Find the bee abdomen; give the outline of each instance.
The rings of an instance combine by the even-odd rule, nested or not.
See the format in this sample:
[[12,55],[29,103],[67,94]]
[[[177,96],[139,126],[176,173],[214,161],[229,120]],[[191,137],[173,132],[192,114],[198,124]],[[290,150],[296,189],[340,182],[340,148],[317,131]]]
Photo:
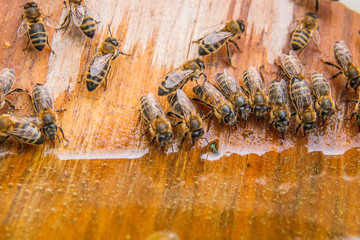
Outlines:
[[291,42],[292,43],[292,47],[294,50],[298,50],[303,49],[308,43],[310,38],[310,34],[311,32],[307,29],[306,28],[299,30],[295,30],[295,32],[293,34]]
[[40,131],[36,128],[34,124],[30,123],[24,123],[26,124],[21,123],[17,123],[15,127],[15,128],[22,129],[23,129],[25,133],[23,133],[29,136],[27,137],[20,136],[18,135],[14,136],[14,137],[23,142],[25,142],[29,144],[38,145],[40,145],[44,143],[44,138]]
[[85,35],[90,38],[93,38],[95,34],[95,20],[88,15],[87,15],[85,16],[84,17],[82,24],[81,22],[80,28]]
[[179,115],[183,116],[184,114],[182,110],[178,100],[177,97],[176,93],[172,94],[168,96],[168,101],[171,107],[174,111],[176,113]]
[[109,66],[110,66],[108,62],[104,67],[102,71],[99,74],[95,76],[91,76],[90,69],[89,70],[87,74],[87,77],[86,82],[88,91],[92,91],[96,89],[101,83],[106,76],[108,72]]
[[41,23],[37,23],[31,25],[28,33],[32,43],[35,48],[40,51],[44,49],[47,40],[47,36],[45,28],[43,24]]
[[286,95],[286,91],[282,84],[279,82],[275,80],[271,82],[269,89],[269,96],[272,104],[286,104],[287,97]]
[[225,43],[227,39],[223,39],[218,42],[210,44],[205,44],[203,39],[201,42],[199,48],[199,55],[202,56],[210,54],[216,51]]
[[1,87],[4,89],[4,93],[7,93],[11,88],[15,80],[15,71],[13,69],[9,69],[9,71],[5,71],[4,73],[0,75],[0,82],[3,86]]

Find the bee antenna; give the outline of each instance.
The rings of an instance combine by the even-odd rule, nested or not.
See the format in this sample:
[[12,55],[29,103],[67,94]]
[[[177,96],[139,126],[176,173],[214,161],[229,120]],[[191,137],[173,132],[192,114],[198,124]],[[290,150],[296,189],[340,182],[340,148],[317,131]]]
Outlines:
[[155,153],[163,146],[161,145],[153,152]]
[[215,64],[209,63],[205,63],[205,65],[209,65],[217,67],[217,65]]
[[111,30],[109,25],[108,23],[109,34],[110,32],[110,37],[113,38]]
[[208,144],[210,143],[208,141],[205,137],[200,139],[204,139],[207,143]]
[[175,152],[173,146],[173,144],[171,144],[171,147],[174,154]]

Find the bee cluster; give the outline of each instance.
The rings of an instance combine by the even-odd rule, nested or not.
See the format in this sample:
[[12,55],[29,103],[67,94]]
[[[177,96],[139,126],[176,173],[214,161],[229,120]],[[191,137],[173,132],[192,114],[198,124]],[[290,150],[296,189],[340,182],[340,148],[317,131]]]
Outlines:
[[[184,134],[181,143],[183,143],[187,135],[191,135],[192,145],[204,136],[203,120],[187,95],[182,89],[189,80],[195,80],[197,85],[191,90],[196,97],[192,99],[201,103],[211,109],[206,118],[213,115],[223,124],[233,126],[240,120],[246,122],[252,112],[257,119],[266,117],[269,111],[270,119],[269,124],[278,132],[282,134],[289,130],[291,117],[296,116],[297,125],[295,129],[296,134],[301,127],[304,137],[313,132],[318,118],[323,122],[331,122],[336,109],[336,104],[333,98],[328,80],[319,72],[311,73],[311,88],[308,81],[302,64],[297,54],[301,54],[312,38],[317,48],[320,41],[320,36],[318,32],[318,16],[314,13],[306,13],[304,17],[293,25],[291,31],[292,35],[291,42],[292,50],[287,54],[281,54],[279,67],[286,79],[274,80],[270,82],[268,90],[265,86],[264,76],[255,67],[251,66],[242,75],[242,83],[238,82],[232,73],[226,69],[216,75],[216,86],[207,81],[207,77],[204,73],[205,63],[199,58],[185,62],[182,66],[168,73],[161,82],[158,91],[159,96],[168,95],[167,99],[171,109],[166,115],[154,94],[150,93],[142,96],[140,106],[141,112],[151,136],[152,143],[156,142],[161,148],[172,142],[173,134],[172,127],[181,124]],[[233,43],[238,50],[239,46],[235,42],[245,30],[245,23],[241,20],[232,20],[207,34],[202,38],[198,40],[199,44],[198,55],[203,56],[215,53],[224,46],[226,47],[227,61],[232,67],[228,44]],[[360,71],[355,62],[349,49],[343,40],[334,44],[334,54],[337,64],[327,62],[323,63],[336,67],[340,72],[330,78],[334,78],[343,73],[347,80],[346,89],[349,85],[356,91],[360,83]],[[360,129],[360,111],[359,98],[356,105],[351,117],[356,116],[356,121]],[[179,121],[173,126],[165,116],[176,116]],[[289,103],[290,101],[296,113],[291,114]],[[198,83],[198,79],[203,75],[204,83]],[[318,9],[318,1],[316,1],[316,13]]]
[[[67,140],[61,127],[57,126],[57,115],[53,104],[53,100],[49,90],[46,86],[38,83],[34,86],[30,97],[37,117],[19,117],[8,114],[0,115],[0,135],[5,138],[1,141],[4,142],[11,136],[17,141],[22,149],[22,143],[34,145],[39,145],[43,144],[45,139],[49,139],[54,146],[56,138],[60,141],[57,131],[60,130],[64,139]],[[24,51],[30,42],[36,50],[42,51],[46,45],[50,48],[51,52],[54,53],[50,46],[46,30],[45,25],[66,31],[71,21],[89,38],[94,37],[99,17],[93,9],[83,0],[67,0],[63,2],[67,11],[66,16],[62,24],[48,16],[44,16],[35,2],[28,2],[22,6],[25,11],[22,16],[23,20],[16,34],[20,37],[27,33],[28,41]],[[86,83],[88,91],[93,91],[104,81],[106,90],[106,78],[111,68],[111,61],[116,59],[119,54],[129,55],[119,51],[120,44],[112,35],[109,27],[110,36],[102,43],[93,57],[88,69],[86,76]],[[5,97],[15,92],[23,92],[26,90],[20,89],[11,89],[15,81],[15,71],[12,69],[5,68],[0,71],[0,106],[2,109],[7,102],[11,108],[16,109],[15,106]]]

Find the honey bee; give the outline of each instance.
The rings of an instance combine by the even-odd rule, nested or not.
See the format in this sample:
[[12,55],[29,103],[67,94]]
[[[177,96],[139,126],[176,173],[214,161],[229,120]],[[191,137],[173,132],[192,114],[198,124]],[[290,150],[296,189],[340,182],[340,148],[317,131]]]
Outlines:
[[289,127],[290,112],[288,106],[288,95],[287,86],[283,78],[280,82],[275,80],[274,80],[270,83],[269,90],[270,102],[271,106],[270,119],[270,125],[274,127],[278,132],[283,133],[287,131]]
[[246,121],[251,111],[248,98],[239,84],[235,79],[235,78],[231,72],[225,69],[223,73],[218,73],[216,76],[216,81],[219,87],[219,90],[226,96],[229,101],[233,104],[235,112],[240,116],[243,121]]
[[182,120],[175,125],[181,124],[182,128],[185,133],[184,137],[182,139],[182,144],[189,133],[194,145],[204,134],[203,122],[196,109],[190,100],[184,92],[180,88],[175,93],[168,95],[168,101],[173,111],[168,112],[168,115],[173,115]]
[[305,47],[306,47],[310,40],[312,38],[317,46],[320,42],[320,36],[318,32],[318,24],[317,15],[314,13],[306,13],[304,17],[298,22],[294,24],[292,28],[292,33],[293,31],[291,42],[293,50],[299,50],[300,53]]
[[334,113],[335,105],[335,103],[331,93],[330,85],[329,84],[322,74],[318,73],[312,73],[311,78],[312,86],[313,90],[313,94],[315,97],[315,108],[320,114],[323,120],[325,121],[329,120]]
[[233,43],[238,50],[240,50],[235,40],[240,39],[240,35],[245,31],[245,25],[242,20],[232,20],[218,26],[212,31],[208,34],[196,41],[200,42],[199,47],[199,56],[205,56],[217,52],[225,43],[227,56],[228,63],[232,66],[229,50],[228,43],[229,42]]
[[44,48],[46,44],[47,44],[52,52],[55,52],[51,48],[49,44],[48,38],[45,27],[44,28],[43,20],[45,20],[45,24],[49,26],[57,28],[59,27],[59,23],[49,17],[43,17],[39,9],[38,5],[34,2],[29,2],[24,5],[24,12],[22,16],[23,20],[17,32],[17,36],[20,37],[27,33],[28,39],[27,46],[23,49],[26,49],[30,41],[35,48],[41,52]]
[[244,72],[243,75],[243,80],[245,88],[245,90],[249,95],[249,103],[252,110],[255,111],[256,117],[260,118],[265,116],[268,110],[269,104],[269,98],[266,93],[265,91],[265,87],[264,80],[260,74],[258,72],[255,67],[250,67],[249,70]]
[[44,139],[39,128],[33,122],[30,118],[21,118],[5,114],[0,116],[0,136],[5,138],[0,142],[3,143],[11,136],[17,141],[22,150],[22,142],[33,145],[40,145],[44,143]]
[[13,89],[15,90],[10,91],[14,84],[15,78],[15,71],[12,69],[5,68],[0,71],[0,109],[2,109],[5,105],[5,103],[8,103],[11,108],[16,109],[14,105],[7,99],[5,98],[9,95],[15,92],[24,92],[25,90],[19,88]]
[[75,25],[81,29],[81,30],[87,37],[92,38],[94,37],[96,29],[95,26],[99,21],[98,22],[99,17],[98,15],[88,3],[87,4],[85,0],[68,0],[64,1],[64,3],[68,11],[63,23],[62,22],[60,30],[61,29],[65,28],[65,32],[70,22],[70,17],[71,17]]
[[231,103],[227,101],[223,94],[214,86],[207,82],[198,85],[193,88],[193,91],[197,97],[194,99],[213,109],[207,116],[214,114],[216,118],[220,120],[220,126],[224,122],[228,125],[234,125],[236,121],[236,115],[233,108]]
[[354,60],[351,52],[343,40],[339,42],[335,42],[334,47],[334,54],[336,61],[338,65],[335,64],[330,62],[326,62],[324,63],[335,67],[340,70],[340,71],[330,78],[334,78],[336,77],[340,74],[344,74],[347,80],[346,87],[344,88],[348,89],[348,87],[349,83],[351,87],[356,91],[360,84],[360,70]]
[[140,100],[140,107],[141,113],[146,123],[149,125],[148,127],[152,140],[151,138],[152,143],[157,142],[162,148],[171,142],[173,136],[172,129],[172,125],[166,117],[164,112],[159,102],[157,101],[155,96],[151,93],[143,95]]
[[110,71],[111,67],[111,61],[116,59],[120,54],[130,56],[130,55],[122,52],[118,49],[120,46],[118,40],[114,39],[111,33],[110,27],[109,26],[110,37],[106,38],[106,40],[102,43],[97,51],[93,57],[88,70],[86,77],[86,82],[88,91],[92,91],[96,89],[101,83],[105,78],[105,91],[107,86],[107,77]]
[[177,89],[181,89],[187,82],[189,80],[193,80],[194,78],[198,79],[199,77],[203,75],[206,80],[206,76],[203,72],[205,69],[205,65],[203,61],[197,58],[197,59],[187,61],[180,67],[172,71],[166,75],[164,80],[162,80],[158,90],[158,95],[161,96],[167,95],[177,90]]
[[57,117],[54,109],[53,102],[52,98],[49,91],[47,87],[41,84],[36,84],[33,89],[32,96],[32,102],[37,116],[40,123],[39,122],[40,129],[46,137],[50,139],[53,143],[56,136],[59,140],[57,133],[58,128],[60,130],[64,139],[68,141],[65,137],[62,128],[56,125]]
[[281,60],[282,66],[279,66],[282,70],[286,77],[290,80],[294,77],[297,77],[304,78],[304,68],[299,59],[295,51],[291,50],[289,53],[289,55],[283,54],[281,56]]
[[311,93],[310,88],[306,79],[298,77],[293,77],[290,82],[290,96],[293,105],[296,110],[297,119],[298,125],[296,129],[296,133],[301,126],[303,128],[304,136],[310,133],[315,129],[316,125],[316,113],[314,109],[314,105]]

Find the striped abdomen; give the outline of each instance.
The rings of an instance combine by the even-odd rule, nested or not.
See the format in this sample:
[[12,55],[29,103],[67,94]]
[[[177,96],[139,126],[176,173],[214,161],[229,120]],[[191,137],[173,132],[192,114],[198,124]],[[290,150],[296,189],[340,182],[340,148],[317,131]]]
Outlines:
[[152,123],[155,118],[159,116],[161,116],[164,114],[158,109],[157,105],[159,104],[148,94],[144,95],[143,95],[140,100],[140,109],[144,118],[147,123]]
[[40,131],[34,124],[29,122],[25,123],[21,122],[17,122],[15,125],[14,129],[21,129],[25,132],[24,133],[23,135],[11,135],[15,138],[20,141],[30,144],[36,145],[40,145],[44,143],[44,139],[43,136]]
[[318,73],[313,73],[311,77],[312,84],[314,91],[318,93],[321,96],[325,96],[329,95],[330,87],[328,83],[322,74]]
[[166,82],[169,81],[173,82],[177,80],[175,80],[171,79],[171,76],[167,76],[163,81],[161,81],[158,91],[158,95],[161,96],[167,95],[177,90],[178,89],[182,89],[183,87],[187,82],[193,75],[194,74],[192,74],[185,78],[176,85],[172,87],[166,87]]
[[102,71],[97,75],[95,76],[91,76],[90,69],[88,70],[86,78],[87,89],[90,91],[92,91],[96,89],[107,75],[110,67],[110,63],[108,62],[107,62],[104,67]]
[[30,24],[30,28],[28,31],[28,35],[31,41],[31,42],[36,49],[40,51],[43,50],[46,44],[47,40],[47,36],[45,28],[43,24],[41,23],[37,23],[33,24]]
[[33,89],[32,98],[36,112],[39,114],[44,110],[49,109],[53,109],[53,103],[52,98],[49,91],[44,85],[40,84],[36,84]]
[[283,105],[287,104],[287,92],[284,85],[283,85],[279,82],[275,80],[270,83],[269,91],[269,95],[271,103],[271,105]]
[[176,114],[178,114],[178,115],[183,117],[184,115],[184,114],[178,100],[177,95],[178,94],[174,93],[170,95],[169,94],[168,98],[167,98],[171,108],[173,109]]
[[311,36],[310,37],[311,32],[309,29],[305,28],[300,28],[302,29],[296,29],[293,34],[292,37],[291,41],[292,47],[295,50],[301,50],[309,43]]
[[0,87],[1,87],[0,91],[4,94],[8,93],[13,85],[15,80],[15,71],[12,69],[6,69],[8,70],[3,71],[0,76]]
[[83,21],[80,26],[80,28],[85,35],[90,38],[93,38],[95,34],[95,25],[96,23],[94,19],[88,15],[85,15],[83,19]]
[[311,94],[309,87],[305,81],[307,80],[301,80],[298,78],[293,78],[291,81],[290,94],[293,104],[297,111],[301,110],[299,108],[303,109],[311,107],[312,109],[313,105],[313,102]]
[[204,39],[200,42],[199,49],[199,55],[202,56],[210,54],[217,51],[218,50],[227,42],[228,38],[225,38],[217,42],[210,44],[205,43],[205,39]]

